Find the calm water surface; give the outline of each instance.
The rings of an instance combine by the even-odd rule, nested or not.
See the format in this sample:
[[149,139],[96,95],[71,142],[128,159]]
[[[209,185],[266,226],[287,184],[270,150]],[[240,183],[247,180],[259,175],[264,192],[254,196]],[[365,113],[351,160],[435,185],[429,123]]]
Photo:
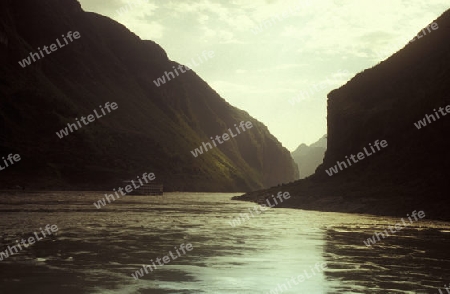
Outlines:
[[[55,236],[49,236],[14,255],[0,261],[0,293],[266,293],[274,293],[279,288],[278,293],[436,293],[450,282],[450,224],[423,219],[370,247],[365,246],[363,241],[390,225],[400,222],[400,218],[393,218],[284,209],[272,209],[254,217],[235,227],[229,224],[232,219],[256,204],[229,200],[237,194],[209,193],[167,193],[161,197],[125,196],[100,209],[94,207],[93,203],[104,196],[100,192],[53,192],[48,193],[3,193],[0,198],[0,250],[4,250],[17,239],[28,238],[47,224],[56,224],[59,229]],[[193,250],[137,280],[130,275],[153,259],[167,255],[182,243],[192,243]],[[306,271],[310,275],[300,283],[291,281]],[[312,271],[312,267],[325,262],[327,269]]]

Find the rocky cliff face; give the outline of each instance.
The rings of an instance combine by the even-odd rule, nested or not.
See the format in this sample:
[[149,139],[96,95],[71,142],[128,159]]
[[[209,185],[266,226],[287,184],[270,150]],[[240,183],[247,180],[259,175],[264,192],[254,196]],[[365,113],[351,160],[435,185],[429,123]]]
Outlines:
[[444,184],[444,179],[450,165],[448,154],[450,141],[445,134],[449,132],[450,120],[442,114],[442,119],[421,129],[417,129],[414,123],[424,118],[426,114],[431,114],[440,107],[445,107],[450,104],[450,73],[448,69],[450,65],[450,11],[446,11],[436,22],[439,28],[410,43],[387,60],[376,66],[357,75],[348,83],[339,89],[331,92],[328,96],[328,148],[323,165],[317,174],[325,174],[323,170],[335,164],[337,160],[343,160],[344,156],[356,153],[376,140],[387,140],[389,145],[386,149],[354,165],[352,169],[348,169],[348,174],[359,174],[364,177],[377,179],[394,184],[417,183],[427,183],[430,187]]
[[[8,0],[1,3],[0,33],[9,41],[0,43],[0,154],[17,153],[22,157],[20,164],[1,173],[0,186],[23,185],[38,188],[99,188],[110,189],[125,179],[131,179],[144,172],[154,172],[158,181],[164,182],[166,188],[171,190],[210,191],[237,191],[258,189],[298,179],[298,171],[289,153],[263,124],[252,118],[249,114],[230,105],[192,71],[181,74],[169,83],[156,87],[153,81],[180,64],[169,60],[163,49],[155,42],[142,40],[122,25],[106,17],[93,13],[84,12],[76,0],[50,0],[46,1]],[[221,135],[241,121],[251,121],[254,128],[195,158],[190,152],[213,136]],[[61,139],[55,134],[77,118],[91,114],[107,102],[117,102],[118,109]],[[78,31],[81,37],[23,68],[17,63],[45,45],[49,46],[69,31]]]
[[[312,177],[282,188],[297,196],[284,206],[323,210],[383,214],[404,216],[414,210],[424,210],[429,218],[450,220],[446,206],[448,202],[450,157],[450,140],[448,136],[450,125],[450,114],[441,115],[439,109],[450,105],[450,21],[450,11],[446,11],[436,22],[439,28],[417,38],[391,57],[374,67],[356,75],[350,82],[328,94],[328,146],[323,163]],[[330,176],[325,172],[340,162],[346,161],[346,156],[356,155],[366,147],[371,154],[370,143],[374,146],[375,140],[386,140],[389,146]],[[415,124],[420,120],[424,121],[426,115],[435,114],[436,121],[429,117],[426,125],[418,129]],[[251,193],[240,199],[254,200],[258,193]],[[275,187],[270,192],[280,189]]]

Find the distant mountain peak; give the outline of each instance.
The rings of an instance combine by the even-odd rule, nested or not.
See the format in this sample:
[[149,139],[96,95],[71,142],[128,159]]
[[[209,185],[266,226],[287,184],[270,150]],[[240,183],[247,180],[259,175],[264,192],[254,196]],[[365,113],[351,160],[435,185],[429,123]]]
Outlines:
[[299,168],[299,173],[301,179],[313,174],[318,166],[323,162],[323,158],[327,147],[327,135],[323,135],[317,142],[313,143],[309,146],[303,143],[299,145],[295,151],[291,152],[292,157],[297,164]]

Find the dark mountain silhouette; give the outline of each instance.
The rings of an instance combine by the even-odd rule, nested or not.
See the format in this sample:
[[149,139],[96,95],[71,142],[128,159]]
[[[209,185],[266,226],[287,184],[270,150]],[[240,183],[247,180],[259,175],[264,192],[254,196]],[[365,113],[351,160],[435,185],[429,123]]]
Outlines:
[[[134,179],[146,171],[155,173],[157,181],[164,182],[166,190],[200,191],[239,191],[263,188],[298,179],[298,170],[289,153],[263,124],[252,118],[249,114],[230,105],[192,71],[181,74],[169,83],[156,88],[153,81],[180,64],[168,59],[164,50],[153,41],[142,40],[122,25],[104,16],[83,11],[77,0],[7,0],[0,3],[0,63],[0,154],[19,153],[22,159],[19,164],[2,171],[0,187],[20,185],[37,188],[97,189],[109,189],[120,186],[120,180]],[[253,128],[195,158],[190,152],[213,136],[222,135],[241,121],[252,121]],[[118,109],[61,139],[55,134],[77,118],[91,114],[107,102],[117,102]],[[69,31],[80,33],[80,38],[23,68],[17,63],[45,45],[49,46]]]
[[309,146],[305,144],[301,144],[295,151],[291,152],[292,157],[297,164],[299,169],[299,176],[301,180],[313,174],[318,166],[323,163],[324,155],[327,147],[327,143],[326,134],[315,143],[314,143]]
[[[424,210],[428,218],[450,220],[447,205],[448,201],[450,157],[450,140],[448,136],[450,124],[450,115],[444,116],[425,127],[417,129],[414,123],[425,118],[425,114],[434,114],[433,109],[450,105],[450,9],[435,21],[440,28],[407,45],[401,50],[376,66],[358,74],[344,86],[328,94],[328,146],[323,163],[310,178],[283,186],[283,190],[291,191],[292,199],[280,205],[306,209],[366,213],[404,216],[414,210]],[[328,169],[352,154],[357,154],[376,140],[386,140],[389,146],[330,177],[326,172]],[[279,187],[266,191],[250,193],[238,199],[255,200],[257,195],[279,191]]]

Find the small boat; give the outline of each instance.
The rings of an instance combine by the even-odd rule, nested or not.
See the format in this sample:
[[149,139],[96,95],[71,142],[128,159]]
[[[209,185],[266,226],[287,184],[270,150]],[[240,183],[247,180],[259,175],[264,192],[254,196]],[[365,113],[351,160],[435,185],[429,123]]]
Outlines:
[[[163,184],[157,183],[146,183],[141,186],[135,189],[129,193],[126,194],[128,195],[149,196],[156,196],[163,195]],[[124,185],[132,185],[132,181],[123,181]]]

